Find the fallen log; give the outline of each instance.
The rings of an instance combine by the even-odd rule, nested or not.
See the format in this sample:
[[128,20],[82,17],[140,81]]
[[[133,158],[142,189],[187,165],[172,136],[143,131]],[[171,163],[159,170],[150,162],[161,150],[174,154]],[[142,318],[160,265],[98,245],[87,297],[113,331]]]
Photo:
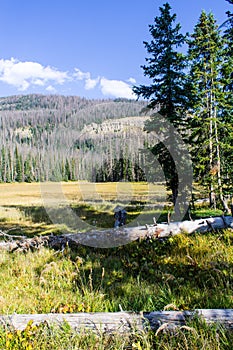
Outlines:
[[192,311],[160,311],[136,313],[126,312],[104,313],[106,312],[88,313],[62,314],[15,314],[6,316],[0,315],[0,324],[1,326],[16,330],[24,330],[30,321],[35,325],[38,325],[44,323],[51,325],[55,324],[60,325],[65,322],[69,324],[75,331],[80,331],[86,329],[99,333],[105,332],[110,333],[128,333],[134,330],[140,331],[144,330],[146,331],[150,329],[158,333],[161,330],[172,330],[178,327],[184,327],[197,317],[209,324],[216,323],[229,330],[233,330],[233,309],[199,309]]
[[233,216],[221,216],[219,217],[212,217],[204,219],[200,219],[191,221],[174,222],[149,225],[134,227],[125,226],[120,228],[98,229],[94,229],[87,232],[67,234],[56,236],[43,236],[7,242],[0,242],[0,248],[12,251],[19,250],[25,251],[30,249],[34,250],[46,245],[52,248],[61,250],[65,248],[67,245],[72,248],[81,245],[103,248],[109,248],[127,244],[137,239],[154,238],[162,239],[171,236],[186,232],[187,233],[199,232],[204,233],[209,231],[213,231],[226,228],[233,228]]
[[227,228],[233,228],[233,217],[229,216],[222,216],[220,217],[216,217],[191,221],[175,222],[157,224],[134,227],[124,227],[116,229],[94,230],[83,233],[71,234],[64,235],[71,244],[79,244],[103,248],[108,248],[127,244],[137,239],[154,238],[162,239],[171,236],[186,232],[187,233],[199,232],[204,233],[209,231]]

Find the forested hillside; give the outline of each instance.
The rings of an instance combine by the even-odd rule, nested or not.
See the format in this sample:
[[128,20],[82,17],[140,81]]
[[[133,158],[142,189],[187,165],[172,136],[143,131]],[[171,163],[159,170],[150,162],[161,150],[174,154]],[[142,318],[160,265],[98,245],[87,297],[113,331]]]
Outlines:
[[[122,99],[112,100],[93,100],[72,96],[66,96],[24,95],[0,98],[0,182],[16,182],[75,180],[82,179],[94,181],[103,181],[109,179],[118,181],[122,179],[139,180],[144,176],[139,165],[142,161],[138,150],[148,143],[148,134],[143,131],[144,123],[148,116],[142,116],[142,110],[147,105],[143,102]],[[116,178],[116,173],[121,175]]]

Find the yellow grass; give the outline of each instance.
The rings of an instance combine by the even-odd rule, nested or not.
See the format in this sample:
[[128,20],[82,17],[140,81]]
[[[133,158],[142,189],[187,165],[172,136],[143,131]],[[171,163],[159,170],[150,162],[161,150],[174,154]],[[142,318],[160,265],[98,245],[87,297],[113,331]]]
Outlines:
[[43,205],[46,199],[56,202],[56,198],[74,203],[88,201],[99,201],[126,200],[130,201],[134,200],[155,201],[159,198],[166,200],[166,191],[163,185],[143,183],[130,183],[126,182],[114,183],[99,183],[77,182],[60,182],[58,183],[49,182],[45,183],[22,183],[0,184],[0,206],[16,206],[20,205],[27,206],[39,206]]
[[[165,186],[161,184],[137,183],[122,182],[116,183],[100,183],[78,182],[48,182],[44,183],[20,183],[0,184],[0,228],[4,229],[16,225],[20,227],[25,232],[29,234],[46,232],[55,228],[42,217],[42,207],[59,209],[64,206],[77,208],[82,207],[91,208],[88,217],[90,221],[93,212],[96,216],[99,211],[103,215],[107,214],[111,217],[114,208],[117,204],[128,206],[138,202],[153,204],[159,204],[162,208],[166,201],[167,196]],[[80,214],[81,219],[86,220],[85,214]],[[35,214],[37,215],[36,221]]]

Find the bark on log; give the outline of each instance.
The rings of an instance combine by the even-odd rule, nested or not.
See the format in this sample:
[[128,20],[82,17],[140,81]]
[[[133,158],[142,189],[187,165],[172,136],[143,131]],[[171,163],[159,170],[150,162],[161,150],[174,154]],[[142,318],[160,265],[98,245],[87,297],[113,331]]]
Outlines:
[[77,331],[88,329],[98,333],[106,332],[111,333],[129,333],[133,330],[141,331],[151,329],[157,332],[161,330],[171,330],[177,327],[182,327],[198,316],[208,324],[217,323],[229,330],[233,330],[233,309],[199,309],[194,311],[161,311],[138,313],[127,312],[105,313],[87,313],[65,314],[15,314],[7,316],[0,316],[0,324],[5,327],[17,330],[24,330],[30,320],[36,325],[43,323],[60,325],[64,322],[67,322],[71,327]]
[[12,242],[0,242],[0,248],[11,250],[9,251],[20,250],[25,251],[30,249],[34,250],[39,248],[44,245],[47,245],[52,248],[59,249],[64,249],[67,244],[71,247],[78,247],[80,244],[94,247],[105,248],[114,247],[127,244],[137,239],[143,239],[149,237],[162,239],[171,236],[179,234],[184,232],[188,233],[199,232],[204,233],[213,230],[217,230],[227,228],[233,228],[233,216],[221,216],[219,217],[213,217],[191,221],[175,222],[149,225],[134,227],[111,228],[102,230],[96,229],[83,233],[69,234],[65,234],[57,236],[42,236],[29,239],[25,239]]
[[216,217],[191,221],[175,222],[149,225],[134,227],[124,227],[116,229],[95,230],[84,233],[70,234],[64,235],[71,244],[79,244],[103,248],[113,247],[126,244],[139,238],[143,239],[148,237],[163,238],[186,232],[187,233],[199,232],[204,233],[213,230],[228,228],[233,228],[233,217],[229,216],[223,216],[219,217]]

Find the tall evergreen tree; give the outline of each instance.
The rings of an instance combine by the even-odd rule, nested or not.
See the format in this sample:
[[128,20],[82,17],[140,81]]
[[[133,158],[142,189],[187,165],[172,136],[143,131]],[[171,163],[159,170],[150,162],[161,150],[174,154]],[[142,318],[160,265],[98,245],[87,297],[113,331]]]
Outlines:
[[[229,11],[227,11],[227,13],[228,19],[224,22],[222,26],[226,28],[224,32],[224,38],[226,39],[225,54],[227,60],[227,64],[225,68],[225,77],[229,77],[228,85],[227,85],[229,90],[233,91],[233,13]],[[233,5],[233,0],[227,0],[229,3]]]
[[1,150],[1,181],[6,182],[6,177],[7,177],[6,175],[7,171],[6,156],[6,151],[4,147]]
[[[149,101],[148,107],[153,109],[159,106],[159,113],[167,118],[168,121],[179,127],[183,120],[182,110],[187,96],[184,89],[184,83],[185,77],[184,68],[186,67],[185,56],[181,53],[177,51],[177,48],[182,46],[185,42],[185,36],[180,33],[181,28],[180,24],[175,24],[176,14],[171,15],[171,6],[167,3],[160,7],[161,16],[154,18],[154,24],[149,26],[149,30],[152,37],[151,42],[144,42],[147,52],[151,57],[146,58],[147,65],[142,66],[145,75],[152,79],[152,84],[147,86],[143,85],[132,88],[138,97],[141,96]],[[153,119],[150,125],[152,129],[155,125]]]
[[208,14],[203,11],[191,37],[189,44],[189,58],[191,63],[190,78],[192,85],[192,98],[190,101],[191,108],[190,110],[192,117],[190,121],[191,131],[191,138],[193,159],[197,178],[201,180],[203,184],[208,186],[210,202],[210,206],[216,206],[216,196],[217,194],[226,211],[228,209],[223,197],[222,176],[221,151],[221,143],[219,130],[223,127],[221,116],[223,115],[225,108],[225,99],[224,84],[221,74],[224,58],[224,43],[213,15],[212,13]]
[[[227,11],[228,21],[227,19],[228,25],[228,30],[227,28],[226,32],[232,39],[233,35],[233,13],[229,11]],[[225,0],[232,5],[233,5],[233,0]],[[231,47],[233,47],[233,43],[231,43]]]
[[152,37],[151,42],[144,42],[145,47],[149,56],[146,60],[147,64],[142,66],[145,76],[147,76],[152,80],[152,84],[148,86],[144,85],[132,88],[138,97],[142,97],[149,100],[148,108],[157,110],[159,114],[154,114],[149,122],[146,123],[145,127],[148,132],[155,132],[159,142],[150,149],[159,161],[163,169],[165,175],[168,188],[172,190],[172,200],[179,215],[179,207],[176,200],[183,190],[181,188],[185,178],[181,178],[181,172],[177,166],[177,162],[181,162],[182,152],[181,147],[174,132],[174,127],[180,129],[184,127],[185,120],[184,115],[184,109],[187,102],[187,89],[185,89],[186,73],[185,75],[186,60],[184,55],[177,50],[186,42],[186,37],[180,33],[181,28],[180,24],[176,24],[176,14],[171,14],[171,7],[167,2],[160,9],[160,16],[155,17],[153,25],[149,25],[149,30]]
[[[225,108],[223,118],[224,116],[224,125],[223,136],[224,147],[222,150],[222,156],[224,183],[224,190],[229,194],[233,195],[233,130],[233,67],[233,13],[229,11],[226,13],[228,18],[221,27],[223,26],[225,28],[224,35],[225,42],[224,53],[224,63],[222,72],[222,76],[224,81],[225,87]],[[233,5],[233,0],[226,0],[232,5]]]
[[22,155],[18,153],[18,149],[16,146],[15,151],[15,155],[14,153],[15,161],[15,168],[16,172],[15,177],[15,181],[20,182],[24,181],[23,180],[23,174]]

